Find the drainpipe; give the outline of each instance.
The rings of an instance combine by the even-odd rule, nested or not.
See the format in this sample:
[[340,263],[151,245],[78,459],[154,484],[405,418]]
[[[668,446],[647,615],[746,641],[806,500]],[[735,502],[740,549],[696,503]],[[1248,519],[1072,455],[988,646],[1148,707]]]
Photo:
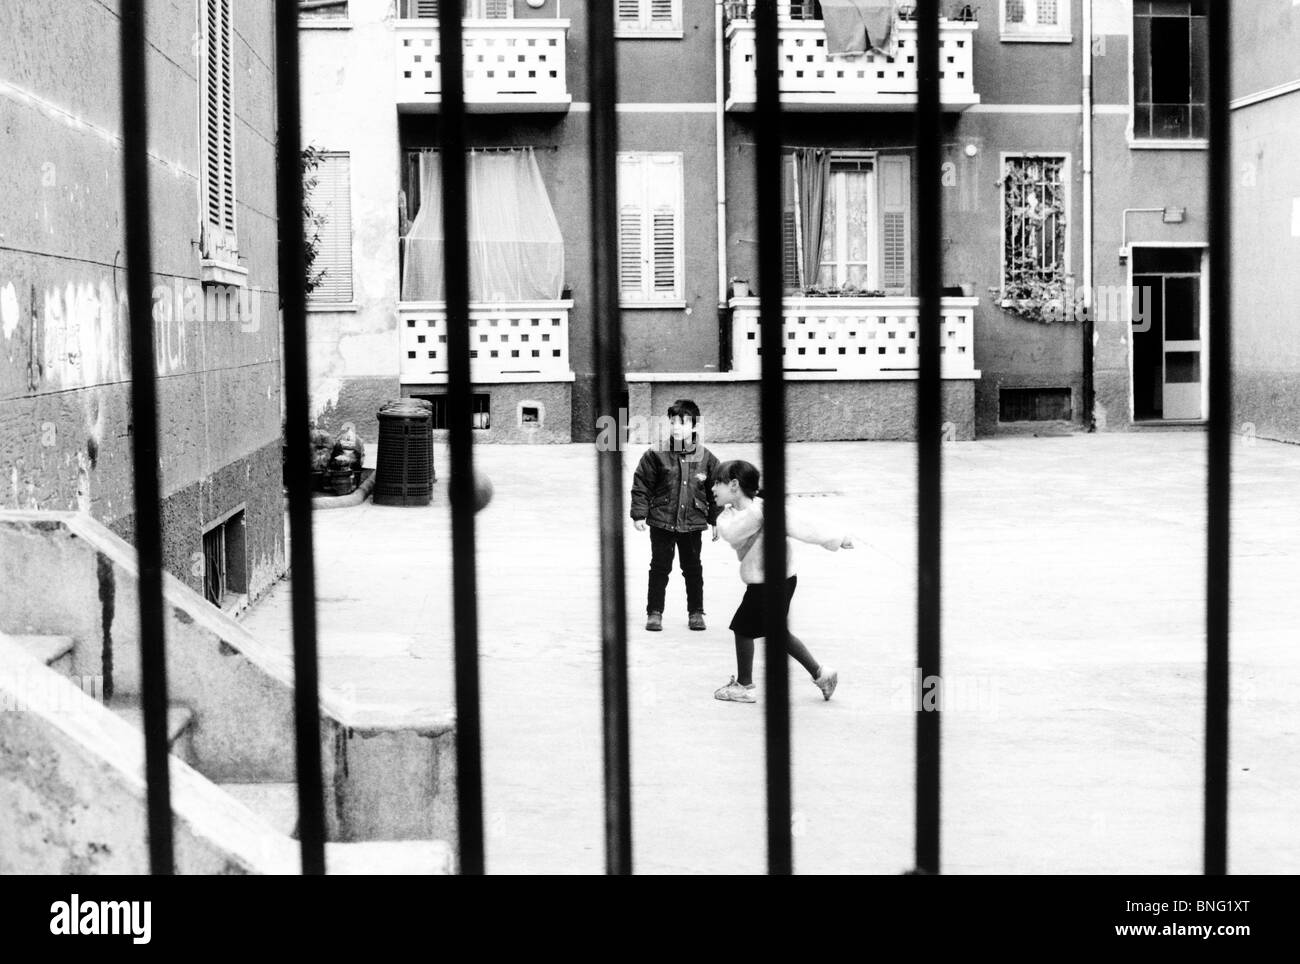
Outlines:
[[724,0],[715,0],[715,140],[716,146],[717,242],[719,352],[719,371],[728,371],[732,369],[731,320],[727,307],[728,291],[725,161],[724,131],[725,127],[724,104],[724,58],[726,51],[724,28]]
[[718,242],[718,302],[720,309],[726,307],[728,292],[728,279],[726,233],[726,204],[724,125],[724,65],[723,60],[726,51],[724,29],[724,0],[715,0],[715,27],[716,39],[715,62],[715,115],[717,218]]
[[1083,0],[1082,7],[1083,26],[1082,89],[1083,153],[1082,165],[1083,215],[1083,274],[1085,317],[1082,326],[1082,385],[1083,423],[1088,432],[1096,431],[1094,366],[1095,362],[1094,273],[1093,154],[1093,97],[1092,84],[1093,62],[1093,37],[1092,0]]

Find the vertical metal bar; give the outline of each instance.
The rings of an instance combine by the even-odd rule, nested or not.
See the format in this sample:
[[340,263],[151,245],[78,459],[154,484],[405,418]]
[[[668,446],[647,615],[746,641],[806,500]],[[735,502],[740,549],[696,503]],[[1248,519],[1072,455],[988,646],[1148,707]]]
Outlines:
[[448,374],[448,420],[451,470],[449,489],[452,517],[453,590],[460,873],[472,875],[484,874],[479,676],[477,626],[471,371],[470,367],[468,214],[466,192],[466,156],[462,12],[461,3],[441,3],[438,14],[442,88],[439,131],[443,193]]
[[755,7],[756,61],[756,105],[755,124],[760,326],[762,352],[760,425],[764,500],[764,618],[767,631],[765,662],[766,760],[769,874],[792,875],[790,724],[785,589],[786,566],[784,340],[783,329],[781,151],[781,115],[778,62],[779,34],[776,0],[759,0]]
[[[917,68],[918,72],[916,209],[918,213],[919,346],[920,366],[917,409],[918,459],[918,534],[917,635],[918,664],[922,681],[940,676],[941,501],[942,437],[941,327],[942,215],[939,189],[941,128],[939,77],[939,0],[920,0],[917,10],[918,28]],[[926,874],[940,873],[940,706],[929,710],[922,704],[917,711],[916,750],[916,872]]]
[[173,838],[167,729],[167,686],[162,591],[161,503],[154,331],[152,315],[152,249],[148,160],[147,59],[144,0],[122,0],[120,25],[127,286],[130,316],[131,387],[135,508],[134,524],[138,569],[138,600],[140,619],[142,691],[148,836],[151,872],[160,875],[174,874]]
[[1207,491],[1207,632],[1204,872],[1208,875],[1227,874],[1229,691],[1230,534],[1230,495],[1232,434],[1231,281],[1231,141],[1229,101],[1231,41],[1229,3],[1209,3],[1209,198],[1209,411]]
[[[597,3],[588,5],[588,71],[591,102],[589,155],[591,168],[593,304],[593,351],[596,364],[597,412],[613,414],[621,401],[623,368],[617,258],[617,120],[615,108],[617,85],[614,5]],[[607,874],[630,874],[632,870],[629,722],[622,498],[622,450],[618,446],[596,453],[599,488],[598,529],[600,536],[606,864]]]
[[297,2],[277,0],[275,18],[277,131],[276,185],[279,285],[282,308],[286,426],[287,485],[289,493],[291,599],[295,686],[294,705],[300,848],[303,875],[325,874],[325,832],[319,708],[319,682],[310,470],[311,455],[303,214],[303,176],[301,164],[301,123]]

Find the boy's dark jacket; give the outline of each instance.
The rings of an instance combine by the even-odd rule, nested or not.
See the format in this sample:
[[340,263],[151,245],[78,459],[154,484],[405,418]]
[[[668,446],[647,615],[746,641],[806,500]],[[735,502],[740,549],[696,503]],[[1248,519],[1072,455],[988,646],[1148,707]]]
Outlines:
[[680,532],[698,531],[715,524],[719,511],[712,495],[712,478],[720,462],[704,445],[687,443],[684,448],[648,449],[640,460],[634,474],[631,503],[631,519],[646,521],[657,528]]

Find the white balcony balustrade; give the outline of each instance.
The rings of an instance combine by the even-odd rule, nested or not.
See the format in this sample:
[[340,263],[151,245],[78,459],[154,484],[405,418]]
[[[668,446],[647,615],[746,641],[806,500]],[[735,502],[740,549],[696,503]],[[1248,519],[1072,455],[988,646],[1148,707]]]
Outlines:
[[[570,21],[551,19],[464,20],[463,48],[465,99],[467,112],[545,112],[568,111],[572,99],[567,87],[566,40]],[[396,59],[396,94],[398,110],[409,112],[437,112],[441,101],[439,34],[436,22],[425,20],[397,20],[395,27]]]
[[[568,331],[571,300],[530,303],[484,303],[471,305],[470,318],[471,379],[476,383],[571,381]],[[447,326],[445,305],[440,302],[403,302],[398,309],[400,356],[400,381],[404,384],[438,384],[447,381]]]
[[[818,373],[828,378],[859,379],[914,379],[919,371],[919,302],[915,297],[787,297],[784,302],[783,368],[788,372]],[[941,319],[941,361],[943,378],[977,378],[979,373],[974,366],[974,313],[978,298],[942,298]],[[735,374],[756,377],[761,374],[761,335],[759,329],[759,302],[757,298],[732,298],[732,361]]]
[[[784,109],[796,111],[868,110],[893,111],[912,110],[917,98],[917,24],[913,21],[897,21],[897,52],[892,58],[876,52],[850,56],[833,56],[828,53],[826,30],[822,21],[782,18],[779,28],[779,69],[781,98]],[[943,110],[956,113],[981,102],[975,88],[973,68],[973,42],[978,23],[943,19],[940,24],[940,97]],[[726,110],[753,111],[756,101],[756,59],[755,26],[752,19],[732,19],[727,27],[729,82]]]

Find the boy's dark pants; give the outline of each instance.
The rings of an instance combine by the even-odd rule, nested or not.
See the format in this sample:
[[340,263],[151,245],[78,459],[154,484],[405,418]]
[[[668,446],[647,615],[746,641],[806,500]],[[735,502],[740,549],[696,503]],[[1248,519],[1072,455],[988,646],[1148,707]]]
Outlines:
[[684,532],[673,532],[649,525],[652,553],[648,582],[647,613],[654,612],[663,613],[665,594],[674,558],[674,549],[680,556],[680,567],[686,583],[688,612],[703,612],[703,587],[701,557],[702,531]]

